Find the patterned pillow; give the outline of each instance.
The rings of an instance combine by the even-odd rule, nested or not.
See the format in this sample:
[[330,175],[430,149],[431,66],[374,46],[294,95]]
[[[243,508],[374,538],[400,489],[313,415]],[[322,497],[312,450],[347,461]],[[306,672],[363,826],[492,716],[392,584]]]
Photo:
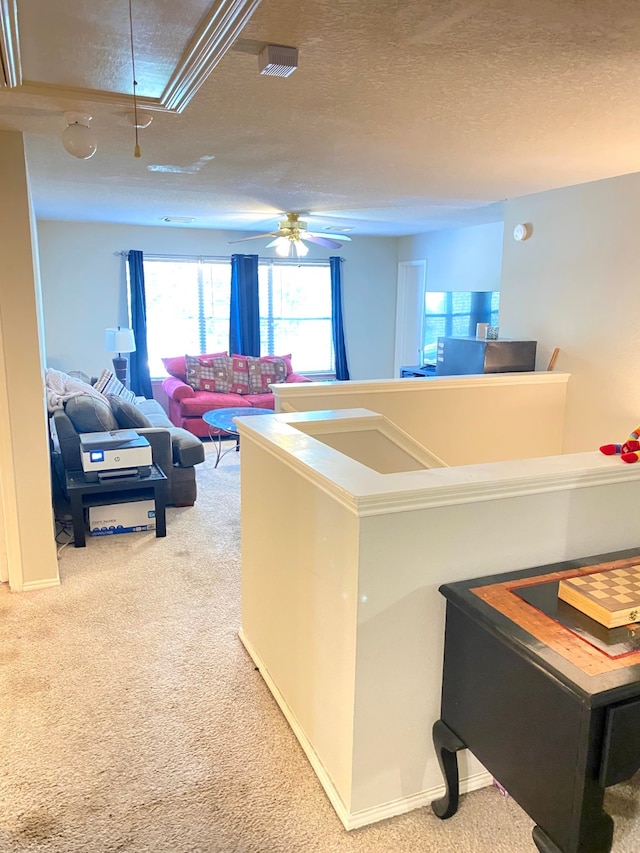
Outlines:
[[195,356],[185,355],[185,378],[186,384],[190,385],[194,390],[198,390],[200,375],[200,356]]
[[282,358],[271,357],[267,358],[247,357],[249,378],[249,393],[254,394],[269,393],[269,384],[285,382],[287,374],[285,360]]
[[216,392],[228,393],[231,386],[231,359],[227,356],[185,356],[186,368],[187,372],[186,377],[187,382],[195,391],[202,390]]
[[275,355],[260,356],[262,358],[269,361],[272,360],[284,360],[286,369],[286,375],[289,376],[293,371],[291,359],[292,358],[291,353],[279,356]]
[[199,357],[199,377],[197,390],[215,392],[229,393],[231,386],[231,359],[226,356],[209,358],[205,357]]
[[106,397],[113,395],[117,396],[128,402],[133,402],[135,399],[135,394],[124,386],[115,376],[110,370],[106,369],[101,373],[93,387]]
[[[170,357],[161,359],[168,374],[180,379],[185,382],[187,381],[186,355]],[[227,350],[222,352],[199,355],[198,357],[209,358],[228,356]]]
[[230,377],[231,381],[230,392],[243,395],[250,393],[249,386],[249,376],[248,357],[235,354],[231,356],[231,366]]

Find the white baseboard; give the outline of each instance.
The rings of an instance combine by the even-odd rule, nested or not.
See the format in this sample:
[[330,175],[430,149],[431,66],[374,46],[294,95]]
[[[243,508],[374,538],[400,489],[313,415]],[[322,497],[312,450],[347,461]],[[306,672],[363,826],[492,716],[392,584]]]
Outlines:
[[[239,638],[256,666],[303,749],[336,813],[346,830],[356,829],[375,822],[406,813],[415,809],[429,806],[432,801],[441,797],[445,792],[445,784],[415,794],[354,813],[349,812],[321,761],[257,653],[242,631],[239,631]],[[492,784],[492,776],[485,770],[460,779],[460,794],[467,793]]]
[[25,592],[58,586],[60,585],[60,581],[59,577],[36,581],[25,582],[22,587],[21,591]]

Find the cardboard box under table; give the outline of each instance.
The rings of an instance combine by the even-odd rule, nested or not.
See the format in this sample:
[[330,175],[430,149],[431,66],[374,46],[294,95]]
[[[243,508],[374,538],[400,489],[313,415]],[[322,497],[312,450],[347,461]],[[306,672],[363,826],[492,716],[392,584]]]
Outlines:
[[155,502],[151,500],[138,500],[124,503],[93,506],[89,507],[89,529],[92,536],[108,535],[155,530],[156,525],[155,518]]

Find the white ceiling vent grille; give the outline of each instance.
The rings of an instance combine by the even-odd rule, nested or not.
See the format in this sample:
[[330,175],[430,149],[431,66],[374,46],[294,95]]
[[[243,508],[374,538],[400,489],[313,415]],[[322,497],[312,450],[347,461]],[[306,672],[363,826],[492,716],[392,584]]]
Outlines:
[[287,77],[295,71],[297,67],[298,55],[298,49],[294,47],[290,47],[277,45],[267,45],[259,55],[259,68],[260,74],[270,76]]

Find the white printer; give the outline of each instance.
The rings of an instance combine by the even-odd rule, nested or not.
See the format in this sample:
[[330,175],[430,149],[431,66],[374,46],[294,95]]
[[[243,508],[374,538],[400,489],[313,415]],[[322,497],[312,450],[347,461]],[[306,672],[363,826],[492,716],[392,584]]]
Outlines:
[[79,435],[83,471],[87,481],[94,481],[132,476],[148,477],[151,473],[152,457],[151,446],[145,437],[141,436],[133,429],[125,429],[105,432],[83,433]]

